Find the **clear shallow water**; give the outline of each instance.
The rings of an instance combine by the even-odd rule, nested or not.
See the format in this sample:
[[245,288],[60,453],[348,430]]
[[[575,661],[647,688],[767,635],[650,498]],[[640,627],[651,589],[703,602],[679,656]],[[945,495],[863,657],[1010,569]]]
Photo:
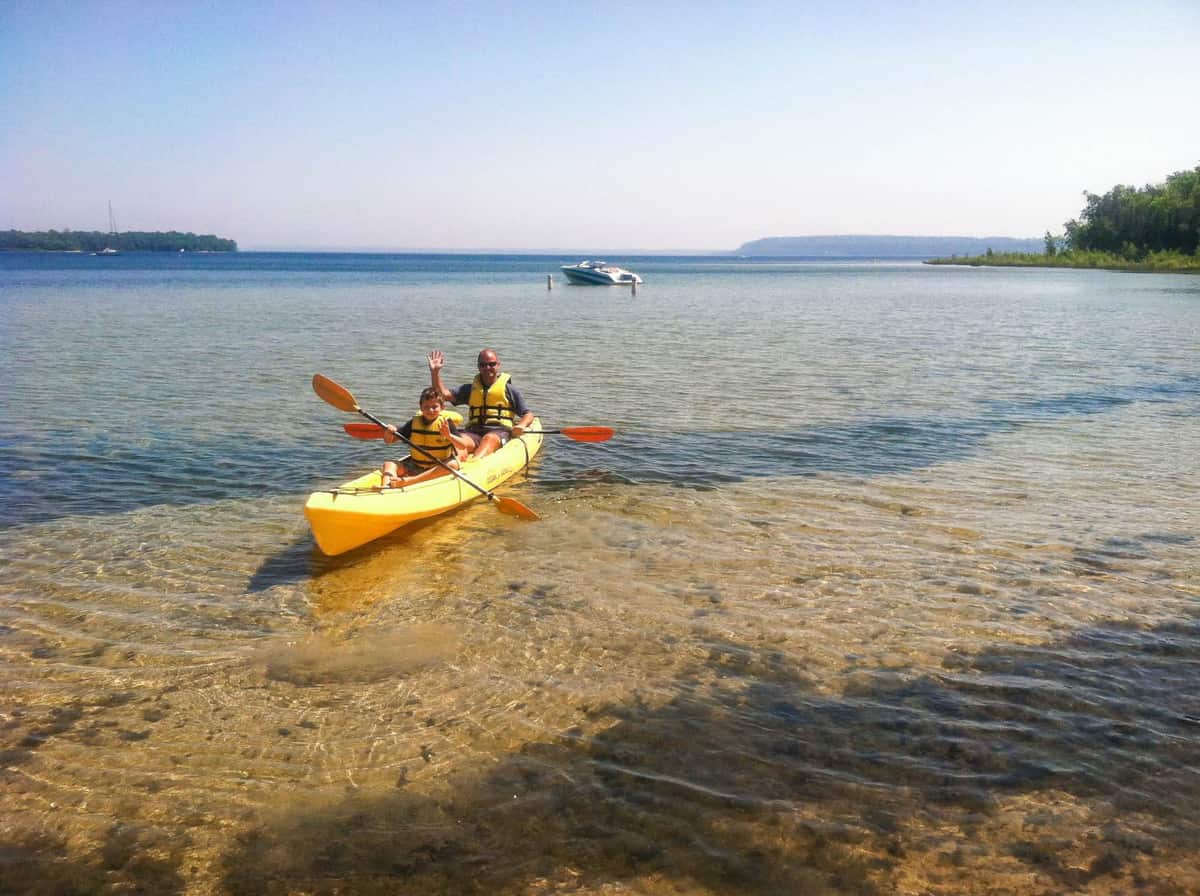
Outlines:
[[[0,877],[16,892],[146,888],[159,892],[429,892],[744,893],[1184,892],[1200,888],[1194,849],[1200,829],[1200,638],[1196,503],[1200,482],[1200,278],[1091,272],[949,269],[906,263],[757,263],[718,259],[618,259],[647,278],[639,292],[544,284],[564,258],[238,255],[176,258],[0,255],[0,559],[0,655],[4,660]],[[379,447],[342,436],[343,417],[311,394],[310,375],[322,371],[383,417],[411,414],[431,347],[446,351],[451,381],[465,380],[482,346],[494,346],[547,425],[611,424],[621,435],[603,446],[554,441],[510,492],[544,516],[530,525],[475,505],[332,561],[317,554],[299,511],[307,494],[379,463]]]

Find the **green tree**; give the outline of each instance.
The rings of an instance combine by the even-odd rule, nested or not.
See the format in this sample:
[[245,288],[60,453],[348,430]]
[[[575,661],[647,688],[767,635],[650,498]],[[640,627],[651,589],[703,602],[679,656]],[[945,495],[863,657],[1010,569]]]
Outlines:
[[1152,252],[1177,252],[1187,255],[1194,254],[1200,246],[1200,165],[1192,170],[1178,172],[1169,176],[1165,183],[1137,188],[1118,185],[1103,196],[1085,192],[1086,204],[1079,218],[1066,223],[1067,236],[1073,249],[1107,252],[1128,257],[1131,245],[1140,257]]

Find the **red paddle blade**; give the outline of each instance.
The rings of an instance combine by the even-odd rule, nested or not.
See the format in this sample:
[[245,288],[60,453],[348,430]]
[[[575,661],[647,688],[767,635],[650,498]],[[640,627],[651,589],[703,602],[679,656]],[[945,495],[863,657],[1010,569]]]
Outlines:
[[564,428],[559,431],[572,440],[583,442],[602,442],[611,439],[615,433],[614,429],[601,426],[582,426]]
[[380,439],[384,437],[384,428],[372,423],[347,423],[342,426],[346,433],[354,438],[363,440]]

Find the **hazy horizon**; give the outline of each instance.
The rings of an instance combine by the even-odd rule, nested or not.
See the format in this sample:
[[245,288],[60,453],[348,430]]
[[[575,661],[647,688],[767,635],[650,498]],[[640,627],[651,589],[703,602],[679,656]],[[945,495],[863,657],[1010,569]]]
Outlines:
[[127,0],[96,6],[15,0],[0,7],[0,98],[7,124],[0,138],[0,230],[107,230],[110,199],[119,231],[189,231],[235,239],[243,250],[461,252],[502,245],[505,252],[543,252],[545,246],[634,246],[588,252],[715,253],[765,237],[887,234],[1033,238],[1079,215],[1087,192],[1156,182],[1200,162],[1200,117],[1186,112],[1195,102],[1194,48],[1200,44],[1200,4],[1155,0],[1136,6],[1102,0],[1078,16],[1041,3],[1011,3],[1000,17],[947,0],[897,6],[867,2],[812,8],[767,4],[581,6],[566,12],[551,4],[449,6],[301,5],[281,14],[273,4],[175,8],[161,16]]
[[[553,256],[570,255],[593,256],[598,254],[621,255],[733,255],[745,244],[764,237],[751,237],[734,246],[711,248],[628,248],[496,247],[419,247],[354,246],[342,247],[268,245],[251,247],[238,246],[240,251],[295,252],[345,252],[413,254],[520,254]],[[1039,236],[1015,237],[993,234],[982,237],[939,234],[814,234],[810,235],[773,235],[785,238],[876,239],[907,238],[912,239],[1039,239]]]
[[[238,252],[334,254],[522,255],[555,257],[572,256],[597,259],[606,256],[655,256],[738,257],[738,250],[753,240],[747,240],[735,247],[710,249],[696,248],[669,248],[661,249],[627,248],[495,247],[426,247],[354,246],[341,247],[290,245],[257,245],[248,247],[238,243]],[[985,240],[1030,240],[1040,242],[1040,237],[1013,237],[994,234],[983,237],[973,237],[938,234],[932,235],[897,234],[819,234],[800,237],[783,237],[802,239],[874,239]],[[823,253],[803,254],[758,255],[755,257],[821,257]],[[898,258],[923,257],[918,254],[908,255],[882,256]],[[237,240],[224,234],[202,234],[224,238]],[[72,231],[83,228],[66,228]]]

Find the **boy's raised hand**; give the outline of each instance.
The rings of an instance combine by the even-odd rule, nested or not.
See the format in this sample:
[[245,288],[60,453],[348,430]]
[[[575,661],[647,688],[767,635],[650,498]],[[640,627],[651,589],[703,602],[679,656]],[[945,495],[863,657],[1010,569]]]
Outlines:
[[430,372],[436,372],[442,369],[444,365],[444,355],[442,351],[438,350],[432,350],[428,356],[428,361]]

